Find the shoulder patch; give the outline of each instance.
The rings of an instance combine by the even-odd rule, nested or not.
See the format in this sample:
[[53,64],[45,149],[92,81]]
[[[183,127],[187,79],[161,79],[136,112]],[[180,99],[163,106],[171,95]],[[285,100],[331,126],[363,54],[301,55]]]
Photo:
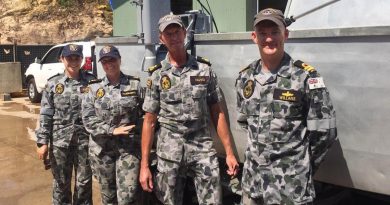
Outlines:
[[250,66],[247,66],[243,68],[239,71],[239,75],[240,74],[250,68]]
[[326,87],[324,81],[322,77],[318,77],[314,78],[309,78],[308,81],[309,89],[311,90],[313,89],[324,88]]
[[259,59],[257,60],[256,60],[251,63],[245,67],[240,70],[239,73],[240,74],[241,74],[249,69],[255,70],[258,66],[259,65],[261,60]]
[[102,79],[94,79],[92,80],[91,80],[87,83],[89,84],[93,84],[102,82]]
[[197,61],[208,65],[209,66],[211,66],[212,65],[210,61],[208,59],[198,56],[196,58]]
[[140,81],[140,78],[138,77],[127,75],[129,76],[127,76],[129,80],[135,80]]
[[61,75],[62,74],[58,73],[49,78],[47,79],[49,80],[57,76]]
[[148,68],[148,72],[151,74],[158,69],[160,69],[162,67],[161,63],[159,63],[155,65]]
[[293,65],[306,71],[310,73],[315,73],[316,71],[314,67],[303,62],[299,60],[296,60],[293,64]]

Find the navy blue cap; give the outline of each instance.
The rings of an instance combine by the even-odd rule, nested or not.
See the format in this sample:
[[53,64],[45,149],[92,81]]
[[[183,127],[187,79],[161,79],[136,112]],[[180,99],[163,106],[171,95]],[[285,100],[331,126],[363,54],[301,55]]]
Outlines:
[[104,46],[100,51],[99,56],[99,60],[100,62],[102,58],[106,57],[110,57],[118,59],[122,57],[121,56],[118,49],[114,46],[110,45],[106,46]]
[[81,45],[71,44],[69,44],[65,46],[64,47],[62,51],[62,56],[66,57],[72,55],[76,55],[82,57],[83,57],[83,46]]

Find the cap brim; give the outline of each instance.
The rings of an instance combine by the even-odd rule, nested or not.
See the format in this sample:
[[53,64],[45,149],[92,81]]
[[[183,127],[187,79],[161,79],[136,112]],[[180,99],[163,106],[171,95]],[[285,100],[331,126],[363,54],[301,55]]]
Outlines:
[[119,59],[120,57],[115,55],[107,54],[108,55],[104,55],[99,58],[98,62],[100,62],[103,58],[107,57],[116,58],[114,59]]
[[83,57],[83,55],[78,53],[70,53],[68,54],[62,54],[63,57],[66,57],[74,55],[76,56]]
[[168,26],[172,24],[176,24],[180,26],[181,27],[185,26],[179,22],[175,21],[171,21],[173,22],[168,22],[162,23],[159,27],[160,32],[163,32]]
[[262,21],[268,20],[273,22],[280,27],[286,27],[286,25],[278,19],[273,17],[261,17],[263,18],[259,18],[255,20],[254,25],[255,26]]

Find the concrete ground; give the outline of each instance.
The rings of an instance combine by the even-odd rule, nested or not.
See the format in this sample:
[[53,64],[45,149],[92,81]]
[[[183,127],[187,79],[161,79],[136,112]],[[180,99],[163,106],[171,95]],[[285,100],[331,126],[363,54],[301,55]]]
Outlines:
[[[12,101],[0,101],[0,205],[44,205],[51,204],[52,180],[52,175],[50,170],[45,170],[42,161],[38,159],[36,152],[35,133],[38,124],[40,105],[30,103],[29,99],[25,97],[19,97],[17,98],[12,98]],[[388,197],[380,196],[367,195],[367,193],[361,193],[351,189],[340,188],[338,189],[332,186],[331,189],[323,193],[317,193],[317,199],[314,204],[319,205],[386,205],[390,204]],[[100,205],[100,194],[97,181],[94,178],[93,185],[93,199],[94,205]],[[239,199],[232,198],[224,198],[224,205],[239,204]],[[153,197],[144,196],[147,198],[140,199],[139,204],[149,204],[144,201],[156,201]],[[192,193],[184,198],[191,199],[196,193]]]
[[[36,152],[35,136],[34,132],[38,124],[39,112],[40,107],[39,104],[33,104],[24,96],[19,98],[12,98],[12,101],[0,101],[0,205],[34,205],[51,204],[52,180],[52,175],[50,170],[45,170],[42,161],[38,159]],[[95,205],[101,204],[100,199],[100,194],[97,181],[93,180],[93,200]]]

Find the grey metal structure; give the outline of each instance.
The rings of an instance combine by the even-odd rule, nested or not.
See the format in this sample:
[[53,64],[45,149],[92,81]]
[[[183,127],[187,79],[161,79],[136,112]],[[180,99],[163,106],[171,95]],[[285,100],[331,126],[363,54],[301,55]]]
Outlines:
[[[379,193],[390,195],[390,140],[389,135],[390,129],[387,125],[390,119],[390,97],[385,93],[389,93],[390,83],[388,79],[390,60],[389,56],[390,50],[390,27],[377,27],[373,28],[366,28],[318,30],[308,33],[304,31],[291,31],[291,37],[286,45],[286,50],[296,59],[302,60],[316,67],[324,78],[331,95],[336,110],[339,141],[332,149],[323,165],[317,174],[316,179],[333,184]],[[242,132],[236,122],[234,83],[240,69],[259,57],[257,48],[249,39],[250,33],[243,34],[211,35],[195,35],[197,55],[206,56],[213,62],[213,68],[217,73],[224,93],[229,114],[231,128],[239,157],[242,162],[246,139],[246,134]],[[222,146],[218,145],[219,151],[223,151]]]
[[[339,141],[332,148],[325,161],[316,175],[316,179],[324,182],[382,194],[390,195],[390,128],[389,124],[390,120],[390,82],[389,78],[390,70],[390,16],[384,11],[390,9],[390,1],[386,0],[359,1],[353,0],[342,0],[300,19],[290,27],[290,36],[286,46],[287,51],[295,59],[299,59],[315,67],[324,78],[336,110]],[[218,76],[221,87],[224,93],[233,139],[237,153],[241,162],[244,160],[243,155],[246,145],[246,135],[239,127],[236,122],[235,100],[236,96],[234,89],[235,80],[240,69],[259,57],[259,52],[251,40],[249,31],[242,33],[208,34],[195,34],[195,54],[210,59]],[[98,49],[106,43],[110,43],[118,46],[123,56],[122,60],[126,73],[141,76],[142,85],[145,84],[147,74],[142,71],[143,45],[136,42],[124,41],[117,42],[113,39],[97,39],[96,44]],[[286,16],[297,15],[328,0],[315,1],[307,0],[290,0],[286,9]],[[217,149],[223,154],[222,146],[215,137]]]

